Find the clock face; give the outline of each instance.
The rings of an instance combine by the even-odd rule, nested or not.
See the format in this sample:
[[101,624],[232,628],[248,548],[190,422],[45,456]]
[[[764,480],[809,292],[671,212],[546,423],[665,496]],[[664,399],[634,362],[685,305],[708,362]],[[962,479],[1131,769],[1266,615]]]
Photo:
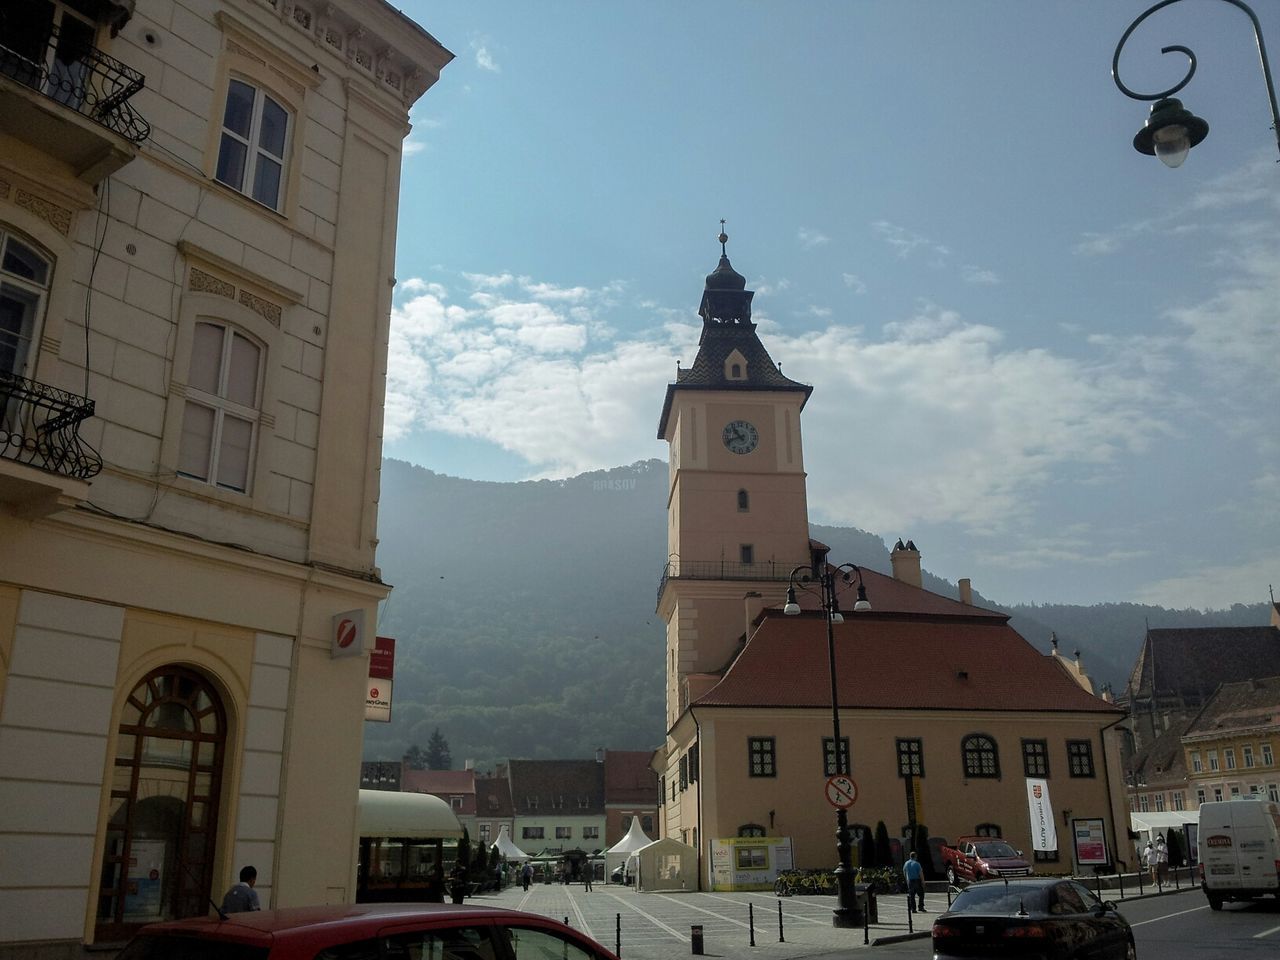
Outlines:
[[748,421],[742,420],[736,420],[728,423],[725,427],[722,434],[723,443],[730,452],[737,454],[748,454],[756,448],[759,440],[759,435],[756,427]]

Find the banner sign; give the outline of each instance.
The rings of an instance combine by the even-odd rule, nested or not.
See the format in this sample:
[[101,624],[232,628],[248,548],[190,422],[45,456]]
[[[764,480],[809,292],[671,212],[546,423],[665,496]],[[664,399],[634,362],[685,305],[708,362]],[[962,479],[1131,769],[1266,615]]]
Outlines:
[[366,721],[387,722],[391,721],[392,680],[375,678],[370,677],[368,681],[366,701],[366,710],[365,717]]
[[1082,865],[1108,864],[1109,860],[1106,849],[1104,822],[1102,818],[1079,818],[1072,821],[1076,861]]
[[755,890],[772,890],[778,872],[793,869],[792,845],[790,837],[757,837],[735,838],[712,839],[708,842],[710,858],[710,876],[712,889],[716,891]]
[[394,667],[395,638],[377,636],[371,655],[369,676],[373,678],[389,680],[393,679]]
[[332,618],[331,658],[358,656],[362,655],[366,652],[365,639],[365,612],[362,608],[338,614]]
[[1056,851],[1058,847],[1056,836],[1056,829],[1047,780],[1041,779],[1027,778],[1026,782],[1032,843],[1032,849],[1038,851]]

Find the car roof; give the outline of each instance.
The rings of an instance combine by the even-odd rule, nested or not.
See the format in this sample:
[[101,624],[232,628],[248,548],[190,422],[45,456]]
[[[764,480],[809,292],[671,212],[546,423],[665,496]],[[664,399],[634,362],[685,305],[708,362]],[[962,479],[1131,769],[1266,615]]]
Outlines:
[[383,928],[404,923],[493,920],[508,922],[531,922],[554,925],[555,921],[541,916],[513,910],[482,906],[411,903],[384,903],[311,906],[233,913],[224,920],[215,917],[195,918],[150,924],[140,932],[144,933],[222,938],[246,941],[285,940],[297,932],[310,937],[324,929],[339,929],[345,936],[371,936]]
[[1021,888],[1039,889],[1057,884],[1073,878],[1059,876],[1032,876],[1028,877],[994,878],[967,885],[966,890],[975,887],[986,887],[998,885]]

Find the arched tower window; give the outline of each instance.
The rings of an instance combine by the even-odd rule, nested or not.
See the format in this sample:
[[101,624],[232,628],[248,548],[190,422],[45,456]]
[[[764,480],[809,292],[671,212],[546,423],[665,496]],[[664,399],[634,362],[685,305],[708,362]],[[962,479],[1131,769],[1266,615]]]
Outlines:
[[965,778],[998,778],[1000,774],[997,746],[993,738],[985,734],[972,734],[963,739],[962,746]]
[[738,828],[737,836],[742,837],[765,837],[767,834],[765,827],[759,824],[753,823],[747,823]]
[[203,675],[186,667],[170,665],[154,670],[135,687],[125,702],[118,732],[97,909],[97,940],[122,940],[146,922],[206,915],[209,909],[226,737],[225,709],[217,692]]
[[739,512],[748,512],[750,508],[748,491],[744,489],[740,489],[737,493],[737,508]]

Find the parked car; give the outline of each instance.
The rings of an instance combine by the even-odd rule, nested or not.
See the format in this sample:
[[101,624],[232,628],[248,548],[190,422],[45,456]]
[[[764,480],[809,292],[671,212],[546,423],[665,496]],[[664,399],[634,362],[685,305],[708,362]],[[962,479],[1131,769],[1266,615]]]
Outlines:
[[363,960],[370,957],[391,960],[430,957],[439,960],[555,960],[618,960],[614,954],[588,937],[553,919],[511,910],[472,906],[385,903],[304,907],[230,914],[226,919],[204,918],[154,923],[143,928],[117,956],[117,960],[295,960]]
[[1280,898],[1280,803],[1259,798],[1204,802],[1199,808],[1198,853],[1202,889],[1212,910],[1220,910],[1225,900],[1248,899],[1268,895]]
[[935,960],[998,956],[1003,958],[1032,957],[1059,960],[1066,958],[1090,958],[1094,960],[1135,960],[1136,949],[1129,923],[1118,913],[1113,903],[1100,901],[1086,886],[1075,880],[1055,876],[979,882],[969,886],[956,897],[949,910],[938,917],[931,928]]
[[941,853],[948,882],[953,885],[959,882],[969,882],[998,877],[1015,877],[1028,876],[1033,873],[1032,865],[1004,839],[985,836],[961,836],[953,846],[942,845]]

